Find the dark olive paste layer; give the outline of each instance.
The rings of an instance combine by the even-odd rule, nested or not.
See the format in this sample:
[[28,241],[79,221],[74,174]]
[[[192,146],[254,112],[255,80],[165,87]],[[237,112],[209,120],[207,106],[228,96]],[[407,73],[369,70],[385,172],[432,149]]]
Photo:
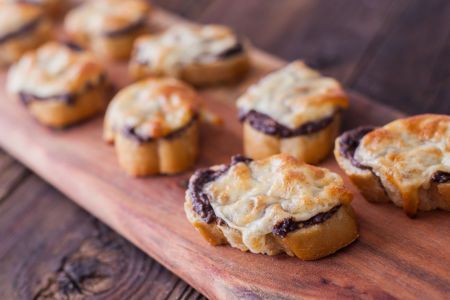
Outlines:
[[[139,135],[136,131],[134,127],[126,127],[122,130],[122,134],[128,138],[129,138],[139,143],[146,143],[154,141],[156,139],[153,137],[146,137]],[[192,118],[186,125],[171,132],[167,135],[160,138],[171,140],[169,139],[174,139],[181,136],[185,131],[186,130],[191,127],[198,118],[197,114],[192,117]]]
[[209,224],[217,220],[215,213],[210,203],[209,195],[204,191],[204,186],[209,183],[215,180],[221,176],[228,171],[230,167],[240,162],[247,163],[251,162],[252,159],[245,157],[241,155],[237,155],[232,157],[230,165],[224,165],[220,168],[215,170],[209,169],[205,169],[196,171],[189,183],[188,190],[192,200],[193,210],[200,216],[202,220]]
[[16,30],[8,33],[2,36],[0,36],[0,44],[5,43],[12,39],[17,38],[28,33],[36,28],[42,20],[42,17],[38,17],[30,21],[22,26]]
[[431,180],[433,183],[442,184],[446,183],[450,183],[450,174],[449,172],[441,171],[437,171],[432,175]]
[[326,221],[332,217],[339,209],[343,205],[338,205],[326,212],[320,213],[314,216],[307,220],[303,221],[297,221],[293,218],[288,218],[283,220],[279,222],[273,227],[272,232],[275,235],[279,236],[283,238],[287,236],[291,232],[301,229],[313,226],[314,225],[320,224]]
[[242,43],[241,42],[237,42],[236,44],[217,55],[218,58],[222,59],[226,59],[243,53],[244,52],[244,48]]
[[282,138],[287,138],[304,135],[312,134],[320,131],[324,129],[330,125],[333,121],[335,114],[331,115],[324,118],[313,121],[309,121],[294,129],[285,126],[281,124],[267,115],[263,113],[258,112],[254,110],[250,110],[250,111],[240,114],[240,121],[243,122],[245,121],[249,123],[250,126],[256,130],[268,135],[276,136]]
[[19,92],[19,97],[22,102],[27,105],[34,101],[49,101],[47,100],[55,101],[59,101],[67,105],[74,105],[79,97],[92,90],[102,83],[106,81],[106,77],[103,73],[100,78],[98,83],[94,84],[88,81],[85,86],[81,92],[75,93],[68,93],[46,96],[44,97],[25,92]]
[[[244,51],[244,47],[241,42],[237,42],[236,44],[227,49],[226,49],[217,55],[216,56],[218,60],[223,60],[228,59],[234,56],[241,55]],[[138,64],[146,65],[152,63],[147,60],[139,60],[136,58],[140,57],[135,54],[133,54],[134,61]],[[140,50],[136,50],[134,51],[138,51]]]
[[362,165],[359,161],[356,160],[354,156],[357,148],[358,148],[361,140],[366,135],[375,129],[375,127],[369,126],[365,126],[363,127],[359,127],[348,131],[341,135],[340,140],[340,150],[341,154],[345,157],[356,167],[363,169],[367,169],[367,167]]
[[107,37],[114,38],[133,33],[136,31],[140,30],[145,27],[146,23],[145,19],[139,19],[139,20],[124,27],[116,30],[106,31],[102,33],[102,35]]

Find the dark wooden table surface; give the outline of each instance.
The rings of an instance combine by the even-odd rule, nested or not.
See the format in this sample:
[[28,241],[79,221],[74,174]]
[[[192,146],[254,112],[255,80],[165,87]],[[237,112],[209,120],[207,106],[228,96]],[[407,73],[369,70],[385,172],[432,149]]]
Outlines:
[[[227,24],[251,39],[254,45],[289,60],[300,58],[326,74],[335,76],[348,88],[356,90],[380,102],[410,114],[429,112],[450,114],[450,0],[335,0],[159,0],[153,2],[167,9],[198,22]],[[0,149],[0,299],[195,299],[203,297],[184,282],[76,205]]]

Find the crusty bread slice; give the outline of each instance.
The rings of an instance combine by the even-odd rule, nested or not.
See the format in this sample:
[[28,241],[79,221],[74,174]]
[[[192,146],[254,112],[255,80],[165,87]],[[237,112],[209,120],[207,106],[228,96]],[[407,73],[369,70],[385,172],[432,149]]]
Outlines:
[[444,183],[438,184],[431,181],[428,188],[420,187],[418,194],[418,202],[411,205],[405,205],[401,193],[387,187],[383,186],[382,182],[378,176],[369,168],[361,168],[354,165],[349,158],[344,155],[342,149],[342,134],[335,142],[334,155],[339,165],[345,172],[361,193],[365,199],[371,202],[388,202],[392,201],[397,206],[402,207],[409,216],[414,216],[417,211],[427,211],[436,209],[440,209],[450,211],[450,183]]
[[[357,223],[353,209],[350,205],[351,195],[342,185],[342,180],[337,174],[333,174],[329,184],[330,189],[323,194],[338,200],[332,209],[324,212],[311,214],[309,219],[300,221],[287,216],[287,211],[278,210],[284,217],[272,227],[272,231],[263,235],[250,236],[244,237],[244,229],[241,229],[216,216],[214,218],[202,217],[194,207],[193,194],[194,182],[202,176],[200,171],[193,175],[191,179],[184,206],[188,220],[211,245],[230,245],[241,250],[270,255],[285,253],[291,256],[295,256],[303,260],[314,260],[331,254],[351,243],[358,237]],[[298,179],[303,177],[302,170],[292,168],[288,165],[303,166],[300,162],[292,157],[282,154],[265,160],[255,161],[258,166],[271,159],[280,161],[271,164],[271,168],[281,166],[279,172],[285,170],[285,174],[270,183],[272,193],[278,184],[287,187],[275,192],[279,195],[285,191],[289,191],[289,186],[296,185]],[[231,191],[227,197],[228,187],[233,186],[237,189],[244,187],[246,191],[260,191],[259,187],[249,184],[245,180],[249,173],[247,167],[242,164],[233,170],[232,177],[236,178],[235,174],[242,176],[236,183],[227,183],[224,190],[217,189],[217,195],[222,195],[224,200],[236,196],[235,191]],[[273,205],[276,197],[268,200],[263,199],[264,195],[257,193],[250,197],[256,199],[257,206],[262,206],[261,212],[265,215],[282,208],[276,204],[270,208],[265,207],[264,202]],[[295,194],[292,206],[307,207],[315,211],[314,205],[308,196]],[[325,178],[330,171],[307,165],[311,172],[303,173],[307,177]],[[238,195],[237,201],[231,203],[227,209],[239,210],[240,213],[248,207],[243,196]],[[291,220],[295,223],[302,222],[301,226],[286,225],[285,230],[282,234],[275,229],[278,225]],[[225,170],[223,174],[229,171],[226,166],[216,166],[205,171]],[[214,195],[208,193],[208,199],[224,205],[229,205],[218,199],[213,199]],[[250,208],[249,215],[243,219],[251,219],[254,215],[261,215]],[[261,219],[256,219],[250,226],[261,223]],[[285,184],[279,182],[282,177],[287,179]],[[211,206],[214,211],[213,215],[221,214]],[[325,200],[318,200],[322,205]],[[327,217],[321,218],[325,213]],[[322,186],[323,182],[316,186]],[[271,218],[269,224],[273,223]]]

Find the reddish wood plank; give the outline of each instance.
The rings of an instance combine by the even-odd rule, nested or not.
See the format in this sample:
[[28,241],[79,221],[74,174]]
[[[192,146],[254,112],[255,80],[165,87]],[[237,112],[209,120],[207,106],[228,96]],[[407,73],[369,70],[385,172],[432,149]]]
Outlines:
[[[211,298],[268,297],[281,298],[310,297],[364,297],[443,297],[450,292],[450,255],[447,250],[450,246],[450,242],[446,237],[450,228],[447,214],[440,212],[425,213],[415,220],[405,217],[402,211],[390,205],[372,205],[363,200],[356,191],[354,205],[361,225],[361,237],[356,243],[333,256],[314,262],[304,262],[285,256],[270,257],[246,253],[227,247],[209,247],[188,223],[183,213],[184,183],[190,173],[171,177],[163,176],[144,179],[133,179],[125,176],[118,167],[113,149],[101,142],[101,120],[97,119],[66,131],[53,131],[36,125],[21,106],[2,93],[0,103],[0,140],[3,146],[86,209],[104,221],[156,259]],[[223,128],[203,128],[202,154],[198,167],[227,161],[230,155],[240,151],[240,126],[237,121],[235,109],[226,104],[245,88],[253,80],[282,63],[270,57],[256,52],[253,54],[256,65],[252,75],[241,86],[203,90],[202,94],[211,109],[221,114],[226,121]],[[383,123],[400,115],[369,102],[353,93],[350,125],[355,125],[362,122]],[[124,66],[113,66],[110,71],[118,84],[124,84]],[[161,25],[173,23],[174,19],[160,11],[154,20]],[[334,160],[330,158],[324,165],[340,173]],[[65,179],[68,173],[71,180]]]

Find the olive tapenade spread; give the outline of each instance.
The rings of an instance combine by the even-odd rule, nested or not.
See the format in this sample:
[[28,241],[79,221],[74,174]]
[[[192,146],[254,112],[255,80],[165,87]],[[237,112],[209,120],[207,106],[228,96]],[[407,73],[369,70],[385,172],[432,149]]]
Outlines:
[[2,36],[0,36],[0,44],[8,42],[11,39],[17,38],[28,33],[29,32],[33,30],[39,25],[43,18],[41,16],[30,21],[19,28]]
[[285,126],[279,123],[266,114],[258,112],[254,110],[250,110],[250,111],[240,114],[240,122],[246,121],[256,130],[264,133],[268,135],[276,136],[282,138],[288,138],[297,136],[304,135],[312,134],[324,129],[332,123],[334,118],[334,114],[315,121],[309,121],[294,129]]
[[273,228],[272,233],[283,238],[288,234],[293,231],[313,226],[324,222],[332,217],[339,209],[343,205],[338,205],[326,212],[320,213],[314,216],[307,220],[303,221],[297,221],[293,218],[288,218],[281,221],[276,224]]
[[101,34],[105,36],[112,38],[121,37],[128,34],[135,32],[144,28],[146,24],[146,20],[144,19],[140,19],[122,28],[111,31],[106,31]]
[[[139,143],[144,143],[151,142],[156,138],[149,136],[143,136],[137,133],[134,127],[125,127],[122,131],[123,135]],[[198,114],[195,114],[192,118],[187,124],[182,127],[177,129],[162,137],[164,139],[170,140],[181,136],[187,129],[191,127],[198,118]]]
[[344,157],[350,160],[351,163],[356,167],[363,169],[367,169],[367,167],[362,165],[359,161],[355,159],[354,155],[363,137],[375,129],[375,127],[369,126],[359,127],[352,130],[346,132],[341,136],[340,141],[340,150]]

